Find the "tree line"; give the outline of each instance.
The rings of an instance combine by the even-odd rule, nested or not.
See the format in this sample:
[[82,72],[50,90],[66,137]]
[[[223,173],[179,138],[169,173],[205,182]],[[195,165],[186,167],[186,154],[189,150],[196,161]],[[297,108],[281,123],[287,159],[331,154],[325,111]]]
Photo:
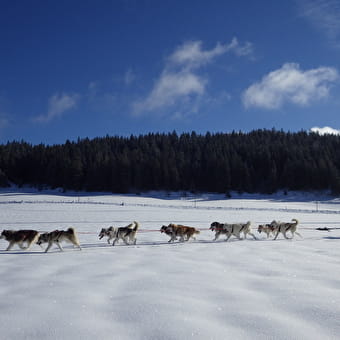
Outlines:
[[125,137],[108,136],[91,140],[87,138],[59,145],[32,145],[24,141],[15,141],[0,145],[0,186],[4,187],[13,184],[20,186],[29,185],[40,188],[61,188],[65,190],[108,191],[117,193],[138,192],[152,190],[206,192],[215,192],[228,194],[232,191],[257,193],[271,193],[281,190],[330,190],[335,194],[340,193],[340,137],[333,135],[321,135],[303,131],[294,133],[274,130],[255,130],[247,133],[240,132],[207,134],[203,135],[195,133],[152,133],[145,135]]

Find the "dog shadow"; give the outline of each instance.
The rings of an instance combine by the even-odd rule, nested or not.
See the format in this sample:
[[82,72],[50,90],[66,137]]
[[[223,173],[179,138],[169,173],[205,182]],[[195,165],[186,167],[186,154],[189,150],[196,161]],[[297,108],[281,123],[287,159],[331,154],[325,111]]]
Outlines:
[[[267,242],[273,239],[260,238],[254,239],[245,239],[239,240],[236,238],[232,238],[227,241],[224,239],[212,240],[193,240],[181,242],[179,241],[172,242],[164,241],[146,241],[138,242],[138,240],[136,244],[128,244],[120,243],[113,246],[112,244],[96,242],[97,243],[82,243],[80,248],[85,249],[108,248],[127,247],[131,248],[148,246],[157,247],[162,247],[166,246],[171,247],[185,246],[187,243],[192,245],[197,244],[228,244],[236,242],[249,241],[258,241]],[[35,250],[30,251],[14,250],[9,251],[3,250],[0,251],[0,255],[17,255],[46,254],[44,249],[39,251]],[[60,251],[57,247],[49,250],[48,253],[63,253],[66,251],[73,251],[71,250],[79,251],[78,247],[74,247],[71,245],[63,247],[64,251]],[[340,237],[325,237],[325,239],[340,239]]]
[[44,250],[38,251],[27,251],[17,250],[19,251],[13,250],[7,251],[5,250],[1,250],[0,253],[0,255],[36,255],[40,254],[40,255],[45,253]]

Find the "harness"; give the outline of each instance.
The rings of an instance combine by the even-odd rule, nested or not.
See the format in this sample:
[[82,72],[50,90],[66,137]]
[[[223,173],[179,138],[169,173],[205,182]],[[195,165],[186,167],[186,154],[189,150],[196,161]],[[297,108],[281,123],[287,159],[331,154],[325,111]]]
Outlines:
[[242,226],[239,232],[241,233],[245,227],[247,225],[242,225]]

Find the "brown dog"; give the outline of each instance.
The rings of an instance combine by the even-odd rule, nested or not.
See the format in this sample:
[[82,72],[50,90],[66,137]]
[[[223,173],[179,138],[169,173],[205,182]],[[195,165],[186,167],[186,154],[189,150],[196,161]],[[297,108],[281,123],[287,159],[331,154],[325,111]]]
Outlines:
[[[34,230],[3,230],[0,236],[0,239],[4,239],[9,242],[9,244],[6,250],[7,251],[8,251],[16,244],[22,249],[28,250],[31,246],[32,244],[37,243],[39,236],[40,235],[38,231]],[[25,242],[27,245],[25,248],[23,245]]]
[[[193,227],[186,226],[182,225],[172,224],[167,225],[169,226],[162,226],[160,230],[163,234],[164,231],[167,235],[171,236],[170,240],[167,242],[174,242],[177,238],[178,237],[180,238],[180,242],[188,241],[191,238],[195,239],[194,235],[200,233],[200,231]],[[186,236],[186,239],[183,238]]]

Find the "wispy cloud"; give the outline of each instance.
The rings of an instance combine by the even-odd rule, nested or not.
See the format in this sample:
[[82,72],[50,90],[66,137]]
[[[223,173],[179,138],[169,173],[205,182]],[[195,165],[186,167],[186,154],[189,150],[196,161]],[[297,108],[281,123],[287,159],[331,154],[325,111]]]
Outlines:
[[77,107],[78,102],[80,97],[78,94],[69,94],[63,93],[61,94],[55,94],[49,98],[48,103],[48,110],[45,115],[41,115],[35,118],[35,121],[42,122],[47,122],[51,121],[56,118],[61,116],[67,111],[69,111]]
[[127,70],[124,75],[124,84],[127,86],[131,85],[135,80],[136,78],[136,76],[132,69],[131,68]]
[[269,73],[262,78],[262,80],[252,85],[244,92],[242,98],[245,108],[256,107],[267,109],[279,109],[286,103],[290,103],[302,106],[307,106],[312,102],[319,99],[326,98],[329,94],[330,87],[339,77],[338,71],[334,68],[330,67],[321,67],[304,71],[300,69],[299,65],[295,63],[286,63],[279,69]]
[[[199,70],[203,67],[213,62],[217,57],[227,53],[233,53],[238,56],[250,56],[253,52],[253,47],[251,43],[247,42],[243,45],[238,42],[237,38],[233,38],[229,44],[222,44],[218,42],[213,49],[204,49],[202,41],[189,41],[176,48],[174,52],[166,58],[166,62],[164,68],[149,94],[144,98],[138,101],[133,104],[133,110],[135,114],[160,110],[178,105],[189,109],[191,101],[197,103],[199,98],[205,94],[208,81],[207,77],[199,74]],[[176,107],[176,116],[182,116]],[[198,105],[192,105],[196,110]]]
[[321,135],[330,134],[336,135],[340,135],[340,130],[332,129],[334,128],[328,127],[327,126],[322,128],[320,127],[315,127],[311,128],[311,132],[317,133]]
[[180,100],[184,101],[188,100],[190,96],[202,95],[205,91],[205,86],[206,80],[191,72],[185,71],[174,73],[164,71],[163,73],[157,81],[151,93],[143,101],[135,103],[135,110],[139,112],[147,110],[151,111],[176,104]]
[[177,48],[174,52],[168,59],[168,66],[173,66],[178,65],[190,69],[198,68],[202,66],[212,62],[214,58],[215,58],[228,52],[232,52],[239,56],[247,56],[253,54],[253,45],[247,41],[243,46],[239,43],[237,38],[234,37],[229,44],[222,44],[218,42],[214,48],[210,50],[202,50],[202,41],[190,41],[186,42],[181,46]]
[[331,44],[335,47],[340,48],[340,0],[296,0],[298,4],[301,16],[307,19],[313,25],[324,33]]

